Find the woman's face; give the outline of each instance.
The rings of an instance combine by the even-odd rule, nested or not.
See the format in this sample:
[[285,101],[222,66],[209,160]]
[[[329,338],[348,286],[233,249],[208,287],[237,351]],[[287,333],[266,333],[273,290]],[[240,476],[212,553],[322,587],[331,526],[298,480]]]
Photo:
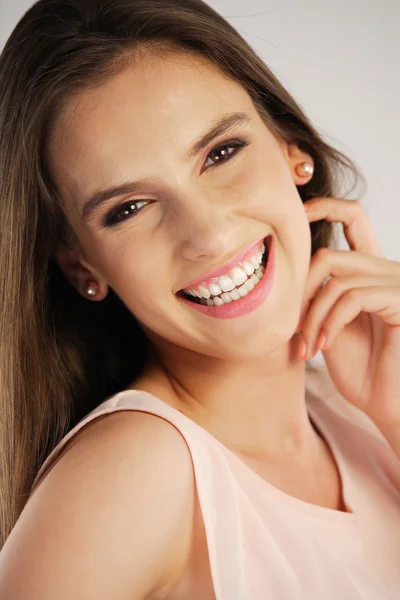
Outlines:
[[[86,281],[95,277],[109,285],[139,321],[155,344],[174,345],[219,358],[258,357],[280,347],[291,338],[297,323],[308,271],[311,247],[309,224],[296,186],[306,183],[310,177],[300,178],[294,171],[295,166],[309,157],[293,146],[280,145],[266,127],[246,91],[237,83],[228,79],[202,57],[183,54],[147,57],[95,89],[83,91],[66,105],[52,130],[48,146],[49,162],[62,196],[66,214],[78,240],[81,267],[88,268]],[[198,311],[195,304],[183,302],[177,294],[193,280],[227,263],[234,255],[269,235],[273,238],[275,260],[275,275],[269,296],[254,310],[233,318],[220,318]],[[223,133],[189,156],[189,151],[197,140],[222,117],[240,112],[248,119]],[[139,180],[146,181],[107,200],[84,217],[83,210],[88,200],[101,191],[124,183],[126,187]]]

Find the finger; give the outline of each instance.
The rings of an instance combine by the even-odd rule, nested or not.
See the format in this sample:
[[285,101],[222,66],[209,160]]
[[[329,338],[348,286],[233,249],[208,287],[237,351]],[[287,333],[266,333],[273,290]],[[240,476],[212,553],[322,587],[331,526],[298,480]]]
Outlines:
[[384,287],[378,285],[364,288],[354,288],[344,293],[328,315],[323,326],[323,330],[327,340],[323,350],[329,350],[332,346],[335,339],[347,324],[352,322],[360,312],[374,313],[382,319],[388,326],[400,326],[400,285]]
[[299,323],[302,321],[308,309],[310,303],[327,278],[361,275],[391,276],[400,278],[400,264],[399,262],[355,251],[351,251],[334,249],[324,247],[317,250],[311,259],[307,283],[303,298],[303,304]]
[[361,203],[357,200],[340,199],[329,197],[318,197],[307,201],[304,205],[310,222],[324,219],[330,222],[342,222],[344,234],[351,250],[368,253],[373,255],[382,257],[383,255],[379,246],[378,240],[371,222],[366,213]]
[[302,329],[303,339],[309,348],[316,348],[318,339],[322,328],[325,327],[327,317],[344,293],[351,289],[359,288],[380,287],[383,289],[390,286],[395,287],[400,285],[400,279],[387,276],[357,276],[353,276],[334,278],[330,279],[317,295],[313,301],[304,321]]

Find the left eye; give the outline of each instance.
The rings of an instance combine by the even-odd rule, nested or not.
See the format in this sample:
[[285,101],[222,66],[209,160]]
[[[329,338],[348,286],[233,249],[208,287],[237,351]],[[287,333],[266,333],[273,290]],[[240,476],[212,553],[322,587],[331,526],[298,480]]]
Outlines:
[[[217,161],[209,167],[207,168],[211,168],[220,164],[228,162],[232,157],[239,153],[242,148],[248,144],[243,141],[232,141],[216,147],[212,149],[207,158],[215,156]],[[229,153],[229,148],[233,148],[233,152]]]

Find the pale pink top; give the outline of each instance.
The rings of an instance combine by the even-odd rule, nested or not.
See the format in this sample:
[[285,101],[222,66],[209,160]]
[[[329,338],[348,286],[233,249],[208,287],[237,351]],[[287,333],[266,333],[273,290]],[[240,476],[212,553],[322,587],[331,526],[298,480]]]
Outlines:
[[[171,423],[182,435],[190,451],[206,533],[214,591],[217,600],[400,600],[400,461],[373,423],[359,410],[349,405],[333,386],[325,366],[307,372],[306,398],[309,416],[329,443],[341,473],[345,502],[352,514],[321,507],[290,496],[263,479],[208,432],[176,409],[149,393],[141,390],[126,390],[109,397],[76,425],[61,441],[43,464],[33,484],[50,468],[64,444],[86,424],[101,415],[122,410],[138,410],[156,415]],[[136,507],[132,497],[132,511]]]

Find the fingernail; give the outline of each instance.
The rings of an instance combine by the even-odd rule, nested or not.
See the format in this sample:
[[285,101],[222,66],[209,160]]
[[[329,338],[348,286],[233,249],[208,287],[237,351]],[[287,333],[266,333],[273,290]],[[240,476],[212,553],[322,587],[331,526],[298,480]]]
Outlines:
[[304,358],[306,354],[307,350],[307,346],[304,340],[301,340],[298,347],[298,354],[299,358]]
[[321,333],[321,334],[318,339],[317,346],[317,348],[321,349],[325,346],[326,340],[327,339],[325,334]]

